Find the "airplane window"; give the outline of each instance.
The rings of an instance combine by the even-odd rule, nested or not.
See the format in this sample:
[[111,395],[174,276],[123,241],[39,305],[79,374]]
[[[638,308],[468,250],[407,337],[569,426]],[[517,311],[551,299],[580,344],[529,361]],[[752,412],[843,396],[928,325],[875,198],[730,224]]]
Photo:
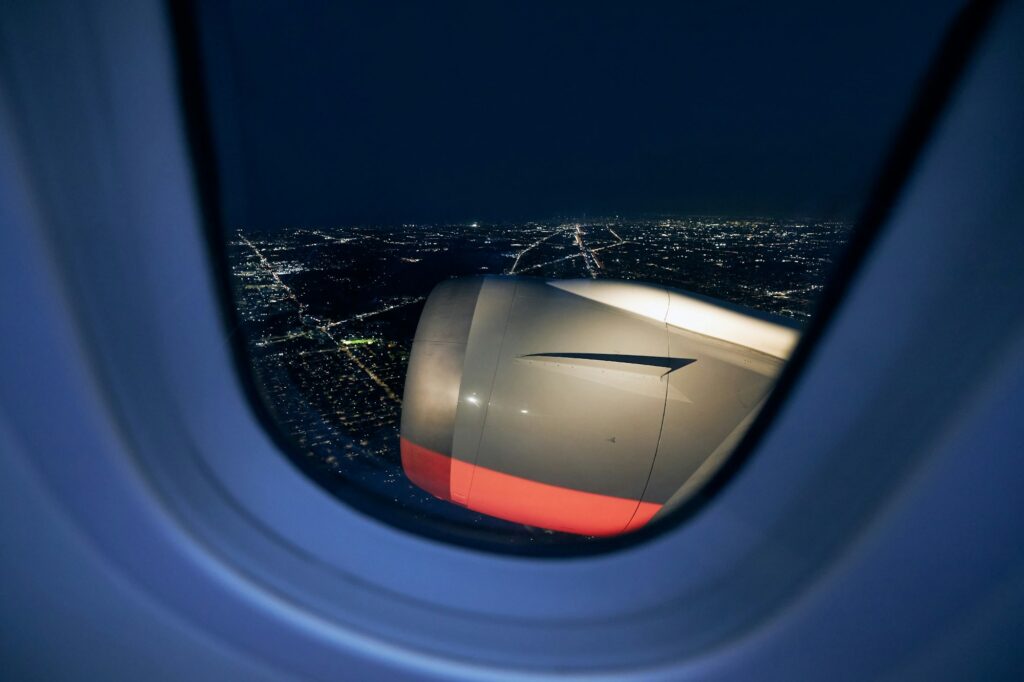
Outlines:
[[197,3],[189,11],[191,35],[180,36],[185,106],[195,113],[193,145],[219,265],[230,295],[231,337],[259,413],[294,463],[342,500],[401,528],[489,547],[576,547],[655,526],[702,489],[748,432],[808,323],[944,30],[961,3],[946,0],[926,3],[284,3]]

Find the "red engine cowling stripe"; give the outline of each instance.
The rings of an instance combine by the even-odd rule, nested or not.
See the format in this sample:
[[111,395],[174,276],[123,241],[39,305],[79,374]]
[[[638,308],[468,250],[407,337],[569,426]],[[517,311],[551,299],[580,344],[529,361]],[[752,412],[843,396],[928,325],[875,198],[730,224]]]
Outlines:
[[609,536],[635,530],[643,526],[662,506],[658,504],[576,490],[519,477],[464,462],[422,447],[402,437],[401,442],[402,463],[408,476],[414,483],[442,499],[451,500],[450,482],[454,476],[464,480],[471,477],[472,485],[467,507],[476,511],[522,524],[584,535]]
[[435,496],[444,500],[451,500],[450,487],[452,458],[418,445],[402,437],[400,443],[401,460],[403,469],[409,479],[416,485]]

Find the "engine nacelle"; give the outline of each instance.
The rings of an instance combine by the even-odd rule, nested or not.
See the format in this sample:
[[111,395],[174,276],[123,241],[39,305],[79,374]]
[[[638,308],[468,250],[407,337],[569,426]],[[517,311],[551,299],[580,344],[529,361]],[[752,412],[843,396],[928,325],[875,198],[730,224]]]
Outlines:
[[438,285],[428,298],[414,340],[406,380],[401,429],[402,465],[410,480],[435,496],[486,514],[529,525],[587,535],[613,535],[637,529],[694,493],[734,447],[759,409],[799,335],[795,323],[690,294],[640,284],[603,280],[543,280],[513,277],[451,279]]

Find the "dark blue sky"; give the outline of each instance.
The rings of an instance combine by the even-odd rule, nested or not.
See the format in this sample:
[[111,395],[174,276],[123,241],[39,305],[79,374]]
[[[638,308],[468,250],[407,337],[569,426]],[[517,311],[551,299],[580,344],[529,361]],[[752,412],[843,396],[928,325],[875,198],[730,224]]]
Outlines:
[[701,213],[849,216],[855,212],[943,34],[961,1],[779,3],[689,2],[249,3],[224,3],[200,3],[207,84],[227,225],[260,227],[375,222],[491,220],[571,214]]

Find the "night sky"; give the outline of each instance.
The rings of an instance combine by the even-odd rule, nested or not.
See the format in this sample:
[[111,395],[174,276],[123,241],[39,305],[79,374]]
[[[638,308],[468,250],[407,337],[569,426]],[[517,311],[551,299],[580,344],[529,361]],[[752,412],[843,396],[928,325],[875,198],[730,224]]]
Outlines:
[[853,217],[947,27],[962,2],[945,0],[888,2],[742,3],[714,2],[469,2],[343,2],[200,3],[203,61],[227,227],[274,228],[279,226],[522,219],[534,217],[663,213],[837,217]]

